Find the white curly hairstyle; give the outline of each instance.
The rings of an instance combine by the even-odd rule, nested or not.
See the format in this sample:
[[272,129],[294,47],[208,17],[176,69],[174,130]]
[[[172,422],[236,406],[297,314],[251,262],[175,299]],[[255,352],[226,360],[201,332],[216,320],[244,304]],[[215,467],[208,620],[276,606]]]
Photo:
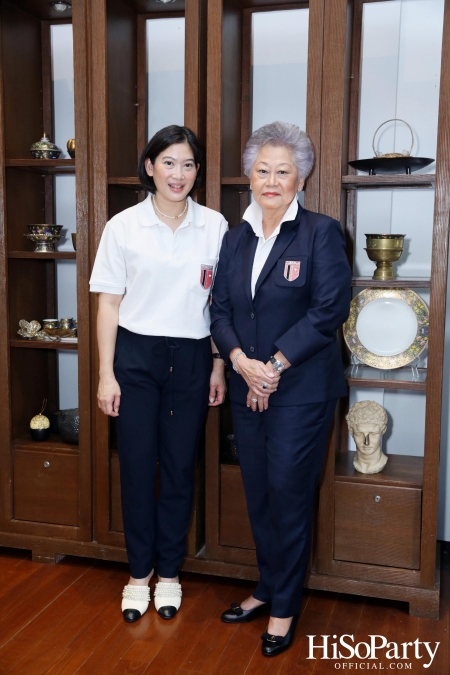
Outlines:
[[243,162],[244,172],[246,176],[250,177],[256,159],[262,147],[269,145],[277,147],[284,146],[292,150],[296,167],[298,171],[299,178],[305,180],[311,172],[314,162],[314,150],[311,141],[305,132],[295,125],[278,121],[266,125],[253,132],[247,143],[243,156]]
[[346,417],[346,419],[350,433],[353,434],[357,425],[367,423],[379,425],[378,426],[382,429],[386,430],[388,419],[386,411],[381,405],[373,401],[365,400],[354,404],[350,409]]

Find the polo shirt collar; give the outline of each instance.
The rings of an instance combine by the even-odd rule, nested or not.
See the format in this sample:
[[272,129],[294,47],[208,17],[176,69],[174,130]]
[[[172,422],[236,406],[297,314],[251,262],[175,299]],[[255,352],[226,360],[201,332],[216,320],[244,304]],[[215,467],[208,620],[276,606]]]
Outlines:
[[[258,237],[264,237],[262,223],[262,219],[263,219],[261,206],[255,201],[253,201],[246,210],[243,216],[243,220],[249,223],[254,233]],[[284,215],[282,220],[272,234],[270,238],[279,235],[282,223],[289,221],[293,221],[296,219],[299,205],[297,198],[295,196]]]
[[[152,199],[152,195],[149,193],[146,199],[138,204],[138,213],[139,223],[143,226],[147,227],[161,224],[153,205]],[[197,227],[201,227],[205,225],[205,218],[204,211],[201,207],[189,197],[187,198],[188,208],[186,217],[180,227],[185,227],[191,224]]]

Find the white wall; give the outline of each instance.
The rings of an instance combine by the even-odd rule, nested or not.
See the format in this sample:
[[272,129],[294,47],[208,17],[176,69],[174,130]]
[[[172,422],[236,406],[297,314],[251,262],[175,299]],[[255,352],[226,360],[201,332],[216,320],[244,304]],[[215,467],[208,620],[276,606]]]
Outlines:
[[[69,158],[66,146],[68,140],[75,137],[74,108],[73,38],[71,24],[51,25],[52,74],[54,101],[54,130],[55,136],[53,140],[62,151],[60,158]],[[62,231],[64,236],[57,245],[57,250],[73,251],[71,233],[76,231],[75,175],[60,175],[55,177],[55,199],[56,223],[64,226]],[[57,292],[57,318],[77,318],[76,275],[76,260],[66,260],[56,262]],[[58,351],[59,387],[59,408],[64,409],[78,406],[78,353]]]
[[304,130],[306,125],[306,101],[309,9],[297,9],[285,11],[255,12],[252,16],[252,80],[253,84],[252,121],[252,130],[275,121],[282,121],[295,124]]
[[[436,158],[441,45],[444,0],[391,0],[386,2],[364,4],[362,51],[362,72],[358,158],[373,157],[372,138],[377,127],[384,121],[394,117],[402,118],[412,126],[416,138],[412,155]],[[375,264],[368,259],[365,250],[365,233],[391,233],[406,234],[404,254],[395,266],[398,278],[410,276],[429,277],[431,268],[431,243],[434,203],[434,189],[408,190],[359,191],[357,195],[357,224],[354,273],[363,276],[372,276]],[[389,416],[389,428],[383,439],[385,452],[396,454],[423,455],[425,411],[425,394],[420,392],[354,388],[351,393],[351,403],[361,400],[375,400],[387,409]],[[439,511],[439,538],[450,541],[450,468],[447,461],[447,451],[450,441],[450,432],[447,421],[450,410],[448,383],[449,378],[450,338],[447,334],[444,390]],[[406,126],[400,123],[389,123],[377,137],[376,149],[382,152],[401,151],[410,147],[410,134]],[[429,305],[429,290],[417,291]],[[427,174],[436,171],[434,163],[421,171]],[[421,357],[420,366],[426,366],[426,350]],[[354,450],[354,443],[350,438],[350,447]]]
[[149,140],[159,129],[172,124],[184,125],[184,69],[185,47],[185,20],[182,16],[178,18],[148,19],[146,23],[147,27],[147,75],[148,97],[148,136]]

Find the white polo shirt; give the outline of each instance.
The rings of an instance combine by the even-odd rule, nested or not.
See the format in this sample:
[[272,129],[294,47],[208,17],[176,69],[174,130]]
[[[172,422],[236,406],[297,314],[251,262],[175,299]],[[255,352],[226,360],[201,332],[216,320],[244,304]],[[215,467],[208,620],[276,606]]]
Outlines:
[[119,308],[119,325],[132,332],[147,335],[200,339],[210,335],[209,300],[223,236],[229,227],[221,214],[198,204],[189,197],[186,218],[174,232],[158,219],[149,194],[146,200],[116,215],[107,223],[99,245],[90,281],[90,292],[124,295]]
[[289,206],[282,220],[269,237],[265,240],[264,235],[262,222],[263,218],[262,213],[262,209],[254,200],[249,206],[244,213],[243,220],[249,223],[258,239],[252,270],[251,284],[252,298],[254,298],[256,285],[258,278],[271,251],[281,228],[283,222],[295,220],[298,210],[298,202],[296,196]]

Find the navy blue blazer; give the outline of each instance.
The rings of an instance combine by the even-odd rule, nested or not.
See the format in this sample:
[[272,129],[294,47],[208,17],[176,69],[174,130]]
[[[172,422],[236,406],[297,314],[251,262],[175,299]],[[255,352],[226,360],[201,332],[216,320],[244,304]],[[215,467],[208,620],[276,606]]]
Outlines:
[[[345,238],[339,222],[327,216],[306,210],[299,205],[296,220],[284,222],[257,281],[254,300],[251,296],[251,273],[258,239],[246,221],[226,232],[223,240],[213,289],[211,311],[211,335],[221,354],[227,359],[234,348],[240,347],[247,356],[266,363],[271,355],[280,350],[293,366],[282,374],[277,391],[270,396],[270,405],[286,406],[328,401],[346,395],[346,387],[342,362],[336,331],[348,318],[351,295],[351,273],[345,250]],[[231,369],[230,398],[245,403],[248,387],[243,378]],[[300,263],[299,275],[290,282],[288,261]]]

